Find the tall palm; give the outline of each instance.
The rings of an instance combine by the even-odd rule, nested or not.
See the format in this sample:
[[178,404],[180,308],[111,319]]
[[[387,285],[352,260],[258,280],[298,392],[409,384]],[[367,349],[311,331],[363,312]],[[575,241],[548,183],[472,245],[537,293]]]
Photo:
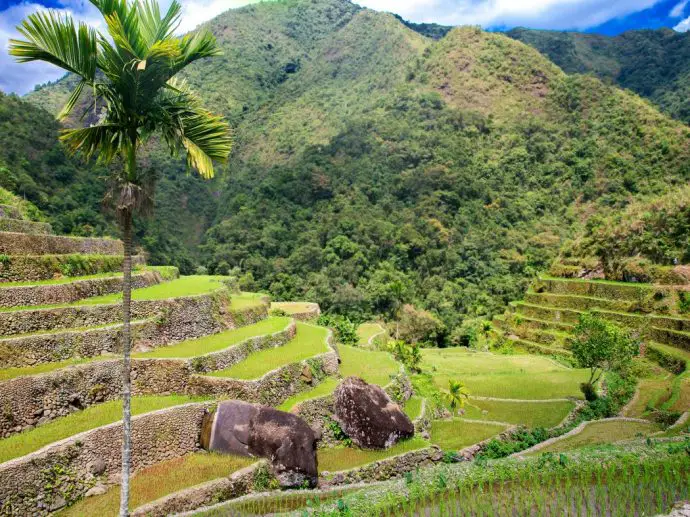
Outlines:
[[221,118],[204,109],[199,99],[183,82],[175,80],[175,75],[194,61],[221,54],[212,33],[205,31],[179,38],[173,36],[179,24],[180,4],[175,0],[163,16],[155,0],[90,0],[104,17],[107,29],[107,36],[83,23],[75,24],[71,17],[51,11],[33,13],[17,28],[26,40],[10,40],[10,52],[20,62],[45,61],[76,75],[80,80],[57,118],[65,119],[76,106],[85,88],[93,92],[94,109],[101,105],[98,123],[89,127],[64,130],[60,138],[72,153],[82,152],[87,159],[95,155],[105,164],[121,157],[122,166],[115,169],[110,178],[110,198],[118,218],[124,242],[123,287],[123,435],[121,496],[120,515],[128,515],[130,459],[131,455],[131,396],[130,359],[131,339],[130,318],[132,254],[132,223],[134,213],[151,206],[155,177],[137,167],[137,151],[154,134],[158,134],[174,155],[183,150],[186,154],[188,168],[194,169],[205,179],[214,175],[213,161],[227,161],[231,148],[230,128]]

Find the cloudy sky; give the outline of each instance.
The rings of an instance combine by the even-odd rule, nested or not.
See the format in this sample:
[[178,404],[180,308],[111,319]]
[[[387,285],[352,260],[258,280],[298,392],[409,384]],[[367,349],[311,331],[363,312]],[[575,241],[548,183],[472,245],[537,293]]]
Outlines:
[[[690,0],[361,0],[355,3],[377,10],[394,12],[409,20],[417,22],[434,22],[449,25],[475,24],[494,31],[520,26],[543,29],[562,30],[576,30],[614,35],[629,29],[671,27],[678,31],[690,31]],[[33,89],[35,85],[58,79],[63,73],[50,65],[36,63],[17,65],[7,53],[8,38],[16,36],[16,26],[26,15],[39,9],[52,8],[66,12],[97,27],[102,26],[97,13],[88,0],[0,0],[0,90],[23,94]],[[183,22],[179,32],[185,32],[228,9],[245,5],[255,0],[180,0],[183,5]],[[170,0],[158,0],[166,7]]]

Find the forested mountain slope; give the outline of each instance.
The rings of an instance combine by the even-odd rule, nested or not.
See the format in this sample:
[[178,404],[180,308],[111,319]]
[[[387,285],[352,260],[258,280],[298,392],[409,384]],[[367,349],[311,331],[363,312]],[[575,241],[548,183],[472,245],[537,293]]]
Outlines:
[[[403,301],[436,311],[451,331],[465,317],[499,312],[505,302],[519,297],[531,274],[548,266],[565,238],[573,234],[583,219],[605,207],[624,206],[638,196],[661,194],[690,178],[690,129],[658,113],[649,103],[591,77],[569,76],[534,49],[503,35],[470,28],[455,28],[437,42],[412,30],[394,16],[359,8],[345,0],[291,0],[257,4],[228,12],[208,23],[225,51],[225,57],[193,66],[187,78],[213,108],[227,115],[236,132],[234,155],[219,181],[220,197],[206,196],[216,207],[214,223],[203,240],[202,261],[213,273],[241,267],[244,288],[270,290],[276,297],[317,300],[323,307],[356,316],[377,313],[392,315]],[[66,90],[57,83],[29,97],[50,108]],[[152,148],[149,161],[163,173],[183,167]],[[161,235],[175,242],[175,223],[170,230],[165,206],[158,213]],[[212,188],[190,178],[185,191],[203,194]],[[176,192],[165,198],[175,205]]]
[[650,100],[671,116],[690,124],[690,32],[681,33],[669,29],[629,31],[615,37],[592,34],[524,29],[519,28],[508,31],[507,35],[537,48],[568,73],[593,73],[598,77],[629,89]]

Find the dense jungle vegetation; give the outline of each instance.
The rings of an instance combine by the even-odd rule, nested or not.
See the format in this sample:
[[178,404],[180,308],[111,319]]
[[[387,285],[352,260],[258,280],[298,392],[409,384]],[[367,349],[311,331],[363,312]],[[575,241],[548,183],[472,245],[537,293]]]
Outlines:
[[[394,16],[362,9],[345,0],[285,0],[231,10],[208,23],[225,51],[224,57],[192,66],[187,78],[209,106],[228,117],[237,134],[232,160],[217,180],[207,183],[186,175],[183,164],[155,148],[147,150],[146,165],[160,177],[155,216],[138,226],[138,241],[151,253],[151,262],[179,265],[185,273],[203,265],[212,273],[236,273],[244,290],[267,290],[276,298],[318,301],[323,309],[361,320],[376,314],[393,317],[405,303],[430,311],[443,322],[440,344],[466,319],[501,312],[505,302],[519,298],[531,277],[555,259],[562,243],[579,232],[591,216],[626,207],[639,198],[651,199],[687,182],[690,175],[690,128],[657,112],[648,102],[590,76],[568,75],[534,49],[509,37],[472,28],[455,28],[441,38],[444,28],[411,29]],[[0,96],[0,124],[21,128],[0,135],[1,185],[23,195],[44,211],[59,231],[79,234],[113,232],[112,222],[99,209],[104,187],[98,178],[99,167],[66,158],[57,141],[58,126],[47,113],[13,96]],[[27,100],[54,112],[67,95],[69,78],[30,93]],[[81,107],[93,110],[86,95]]]

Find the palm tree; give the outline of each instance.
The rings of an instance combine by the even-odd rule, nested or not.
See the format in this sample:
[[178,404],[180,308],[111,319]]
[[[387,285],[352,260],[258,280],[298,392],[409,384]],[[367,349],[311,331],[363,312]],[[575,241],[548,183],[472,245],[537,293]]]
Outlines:
[[157,133],[173,154],[185,151],[188,169],[193,168],[205,179],[214,175],[213,160],[225,162],[231,150],[230,128],[224,120],[204,109],[199,98],[181,81],[175,80],[175,75],[196,60],[219,55],[220,51],[212,34],[204,31],[178,38],[173,36],[179,24],[181,5],[175,0],[163,17],[156,0],[91,0],[106,20],[107,35],[54,11],[38,12],[27,17],[18,28],[26,40],[10,40],[10,52],[19,62],[44,61],[62,68],[78,77],[79,81],[57,118],[64,119],[75,107],[86,87],[93,92],[94,110],[101,105],[99,121],[90,127],[63,130],[61,138],[71,153],[82,152],[87,160],[96,154],[103,164],[120,157],[123,165],[114,169],[109,178],[109,195],[121,229],[124,246],[123,275],[123,394],[123,435],[120,515],[128,515],[130,461],[131,457],[131,390],[130,367],[131,332],[130,325],[132,234],[133,214],[152,207],[155,177],[137,167],[137,150]]
[[449,387],[447,391],[444,391],[444,399],[446,403],[451,409],[452,413],[455,414],[457,410],[462,409],[469,398],[469,391],[462,382],[458,381],[449,380]]

